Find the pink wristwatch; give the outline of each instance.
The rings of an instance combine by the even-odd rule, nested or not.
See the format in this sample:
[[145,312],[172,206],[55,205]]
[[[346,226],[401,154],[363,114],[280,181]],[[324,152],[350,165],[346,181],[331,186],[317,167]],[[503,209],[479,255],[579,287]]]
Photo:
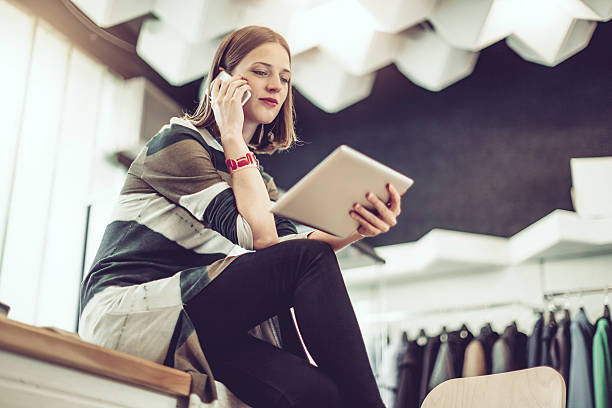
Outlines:
[[235,171],[240,169],[250,167],[259,168],[259,163],[256,157],[253,152],[249,152],[244,156],[240,157],[236,159],[226,159],[226,165],[231,176]]

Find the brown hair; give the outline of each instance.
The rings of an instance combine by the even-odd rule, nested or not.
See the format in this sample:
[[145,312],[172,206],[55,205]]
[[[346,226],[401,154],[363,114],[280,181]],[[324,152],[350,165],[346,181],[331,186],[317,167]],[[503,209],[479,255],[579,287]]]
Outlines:
[[[258,26],[246,26],[231,33],[224,37],[215,54],[210,71],[205,81],[205,89],[209,89],[211,81],[220,73],[220,67],[231,73],[244,57],[252,50],[265,43],[274,42],[280,44],[287,52],[291,64],[291,55],[288,43],[281,35],[266,27]],[[294,123],[295,119],[295,110],[293,101],[291,78],[288,85],[289,90],[285,101],[276,118],[269,124],[259,126],[249,144],[256,153],[272,154],[278,150],[280,151],[290,149],[295,143],[302,142],[295,133]],[[203,127],[210,131],[214,137],[219,138],[220,133],[215,121],[209,95],[204,95],[193,115],[185,114],[184,118],[191,121],[197,127]]]

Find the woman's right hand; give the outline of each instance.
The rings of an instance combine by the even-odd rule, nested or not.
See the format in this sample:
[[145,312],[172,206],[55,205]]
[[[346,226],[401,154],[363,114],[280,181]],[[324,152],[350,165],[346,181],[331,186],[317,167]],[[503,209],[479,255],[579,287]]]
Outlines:
[[243,108],[241,103],[243,94],[251,88],[245,79],[239,75],[235,75],[230,79],[223,81],[216,79],[213,81],[211,93],[212,99],[211,103],[214,116],[222,138],[233,137],[242,137],[242,131],[244,120]]

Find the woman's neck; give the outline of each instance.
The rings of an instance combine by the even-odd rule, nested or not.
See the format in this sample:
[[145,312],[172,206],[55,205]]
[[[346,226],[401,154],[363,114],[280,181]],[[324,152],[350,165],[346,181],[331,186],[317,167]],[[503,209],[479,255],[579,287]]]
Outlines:
[[246,144],[250,143],[259,125],[257,122],[245,121],[243,125],[242,134]]

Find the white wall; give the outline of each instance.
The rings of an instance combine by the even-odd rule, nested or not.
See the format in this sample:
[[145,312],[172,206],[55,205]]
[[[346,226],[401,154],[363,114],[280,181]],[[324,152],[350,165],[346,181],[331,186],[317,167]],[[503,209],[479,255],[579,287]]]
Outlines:
[[[4,126],[0,154],[0,300],[11,307],[9,317],[29,324],[54,326],[67,330],[75,330],[80,280],[82,271],[87,209],[91,205],[85,267],[87,271],[96,252],[113,205],[123,183],[125,172],[111,157],[115,152],[139,146],[145,94],[151,85],[141,78],[125,80],[111,73],[104,65],[88,56],[45,22],[10,3],[0,0],[0,88],[3,94],[0,100],[0,118]],[[168,106],[169,117],[174,107]],[[176,106],[172,114],[179,113]]]
[[[388,333],[393,337],[405,330],[413,338],[423,327],[429,336],[438,334],[444,325],[450,330],[458,329],[464,322],[475,336],[485,322],[491,322],[494,329],[501,333],[510,322],[516,320],[520,330],[530,335],[537,316],[530,308],[522,306],[495,307],[463,312],[461,307],[516,301],[548,310],[548,306],[543,297],[543,293],[590,288],[612,286],[612,250],[602,254],[581,256],[575,255],[565,258],[534,260],[510,267],[483,269],[474,272],[466,271],[428,277],[426,273],[415,279],[395,280],[391,282],[378,281],[371,286],[349,285],[348,289],[367,345],[373,344]],[[561,306],[568,305],[573,315],[582,304],[593,323],[602,314],[605,292],[596,294],[576,295],[556,298],[554,303]],[[452,312],[435,313],[439,309],[458,308]],[[369,350],[381,354],[382,350],[378,347]],[[403,318],[398,318],[399,313],[404,314]],[[351,274],[349,269],[343,274]]]

